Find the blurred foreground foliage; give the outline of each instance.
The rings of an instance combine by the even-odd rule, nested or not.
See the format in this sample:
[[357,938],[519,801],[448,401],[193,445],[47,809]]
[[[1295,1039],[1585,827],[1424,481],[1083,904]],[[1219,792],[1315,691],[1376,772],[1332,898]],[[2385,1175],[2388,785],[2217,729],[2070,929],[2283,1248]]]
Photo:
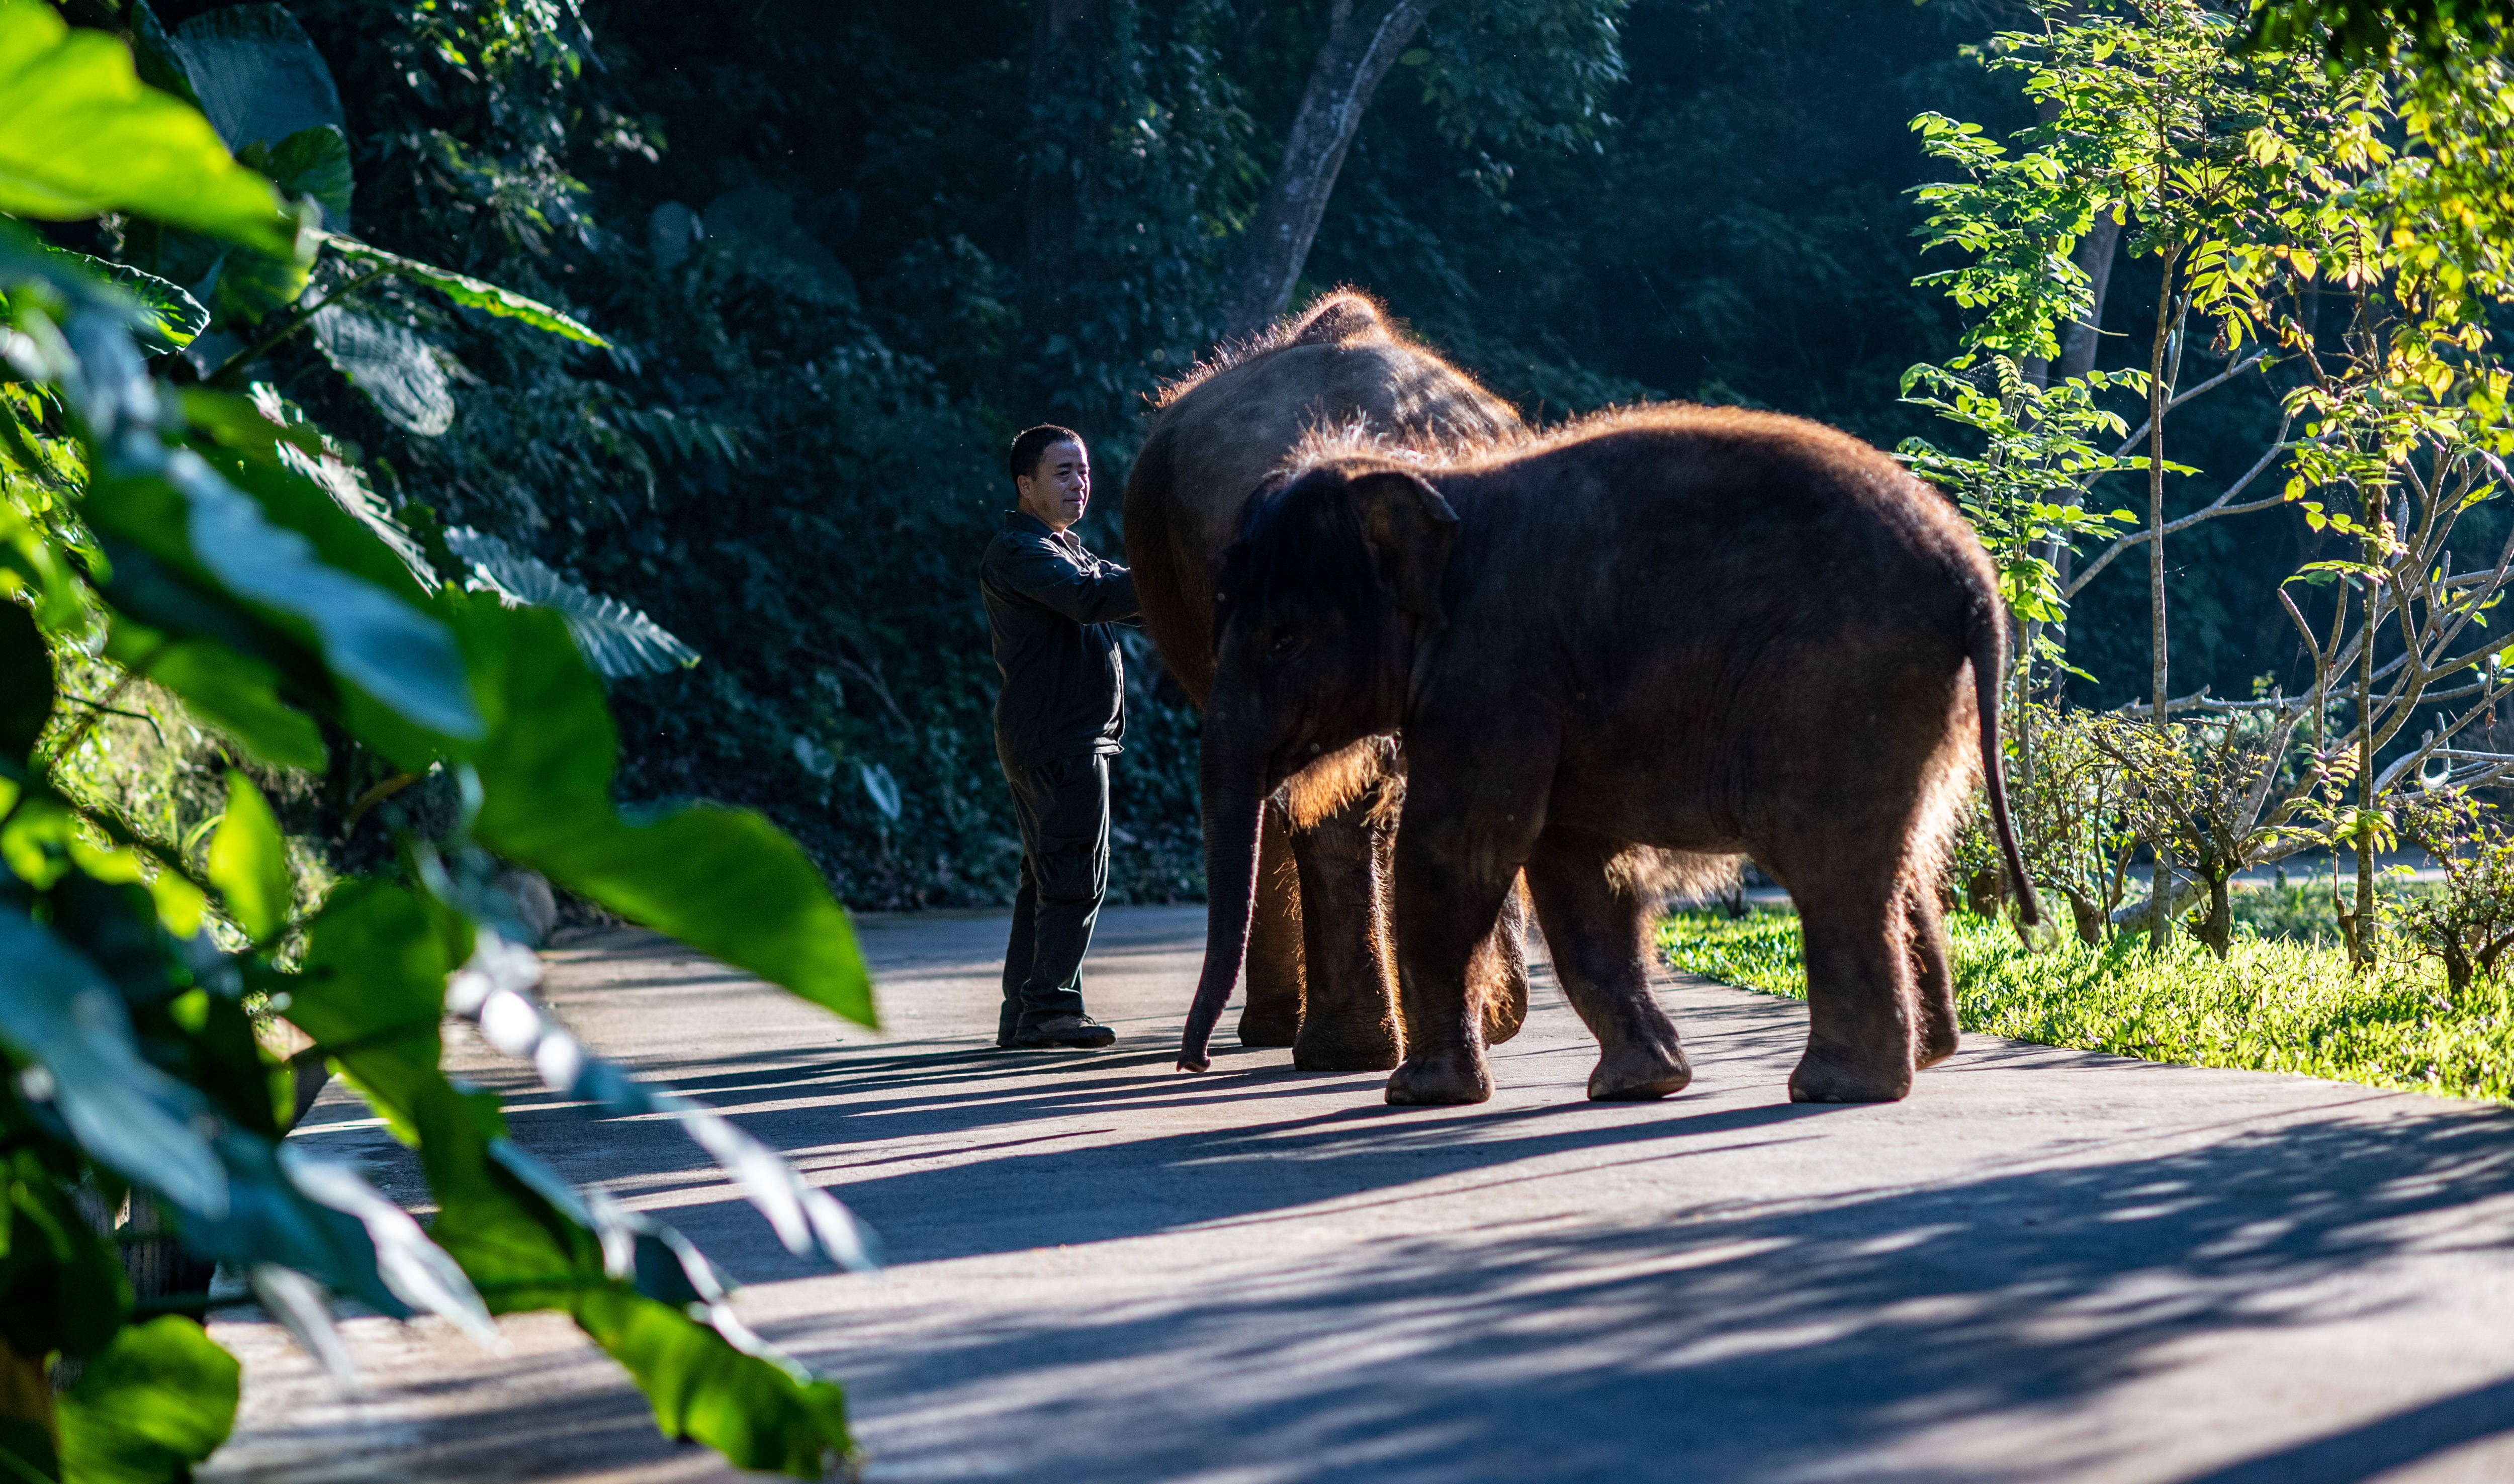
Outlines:
[[[846,916],[804,853],[758,815],[708,805],[621,814],[612,800],[619,743],[596,671],[605,644],[560,588],[529,607],[387,515],[351,458],[264,381],[228,386],[238,352],[211,348],[207,378],[173,375],[176,355],[276,320],[273,346],[339,305],[310,306],[335,258],[549,335],[600,344],[582,323],[524,295],[409,259],[385,265],[332,230],[347,199],[334,126],[286,117],[238,150],[273,175],[290,159],[313,172],[293,198],[239,163],[195,101],[287,102],[268,91],[221,94],[212,79],[304,41],[277,7],[229,9],[214,28],[164,30],[135,4],[139,46],[66,25],[45,0],[1,1],[0,141],[0,1471],[23,1480],[178,1481],[223,1440],[236,1408],[237,1366],[200,1328],[213,1263],[244,1276],[262,1304],[345,1382],[350,1360],[330,1324],[336,1299],[398,1317],[436,1312],[494,1347],[496,1312],[562,1308],[637,1380],[667,1434],[711,1445],[738,1465],[819,1476],[852,1456],[842,1393],[749,1332],[726,1303],[729,1280],[679,1233],[559,1178],[508,1140],[498,1099],[440,1070],[440,1024],[450,1013],[533,1066],[550,1092],[610,1114],[669,1116],[725,1167],[791,1253],[865,1267],[871,1245],[842,1207],[724,1119],[595,1058],[543,1014],[514,865],[870,1025],[872,989]],[[417,1153],[437,1209],[426,1230],[354,1169],[283,1140],[328,1070],[347,1081]],[[81,221],[103,211],[123,237],[200,268],[203,299],[153,273],[47,245],[23,221]],[[337,882],[316,878],[271,806],[331,790],[326,838],[369,820],[365,865]],[[157,749],[145,760],[99,755],[96,728],[106,720]],[[363,392],[382,372],[345,369]]]

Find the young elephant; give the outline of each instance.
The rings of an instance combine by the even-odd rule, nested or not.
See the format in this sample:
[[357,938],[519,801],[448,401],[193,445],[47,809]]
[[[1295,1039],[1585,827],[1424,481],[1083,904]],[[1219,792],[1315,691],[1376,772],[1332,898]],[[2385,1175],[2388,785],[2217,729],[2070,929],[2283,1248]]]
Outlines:
[[1245,943],[1259,802],[1287,772],[1358,737],[1402,727],[1410,776],[1396,847],[1394,916],[1406,1053],[1386,1090],[1391,1103],[1474,1103],[1491,1094],[1483,1044],[1462,992],[1469,957],[1523,867],[1565,994],[1602,1045],[1592,1099],[1663,1098],[1690,1081],[1677,1031],[1646,991],[1651,858],[1747,853],[1791,892],[1802,915],[1812,1026],[1789,1091],[1796,1101],[1888,1101],[1906,1096],[1915,1070],[1953,1054],[1958,1029],[1933,876],[1952,815],[1981,760],[2001,846],[2029,924],[2037,919],[2007,821],[1995,730],[2005,622],[1988,557],[1951,506],[1889,460],[1848,436],[1798,419],[1732,409],[1658,407],[1602,416],[1490,454],[1434,466],[1388,456],[1358,439],[1315,439],[1277,493],[1250,504],[1225,562],[1207,733],[1247,742],[1207,767],[1237,780],[1210,817],[1209,859],[1235,863],[1209,880],[1210,940],[1180,1064],[1202,1070],[1207,1037]]

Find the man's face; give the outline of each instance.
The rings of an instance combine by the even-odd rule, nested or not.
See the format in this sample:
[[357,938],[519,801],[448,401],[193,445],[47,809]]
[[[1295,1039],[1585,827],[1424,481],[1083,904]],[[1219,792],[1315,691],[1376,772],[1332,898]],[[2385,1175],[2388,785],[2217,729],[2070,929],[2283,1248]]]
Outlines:
[[1016,478],[1019,505],[1026,512],[1060,533],[1080,519],[1090,497],[1090,473],[1086,450],[1073,441],[1050,445],[1039,458],[1034,474]]

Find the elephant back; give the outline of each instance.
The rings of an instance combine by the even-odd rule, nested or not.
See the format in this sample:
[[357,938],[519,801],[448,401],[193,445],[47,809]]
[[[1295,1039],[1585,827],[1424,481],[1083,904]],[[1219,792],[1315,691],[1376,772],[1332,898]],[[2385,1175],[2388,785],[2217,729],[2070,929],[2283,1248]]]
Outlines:
[[1237,530],[1240,510],[1255,490],[1312,431],[1361,423],[1401,443],[1446,454],[1511,437],[1524,426],[1512,406],[1408,336],[1366,294],[1338,289],[1267,332],[1227,347],[1165,389],[1145,445],[1130,473],[1124,503],[1126,549],[1149,631],[1170,670],[1200,706],[1213,681],[1213,594],[1223,553]]

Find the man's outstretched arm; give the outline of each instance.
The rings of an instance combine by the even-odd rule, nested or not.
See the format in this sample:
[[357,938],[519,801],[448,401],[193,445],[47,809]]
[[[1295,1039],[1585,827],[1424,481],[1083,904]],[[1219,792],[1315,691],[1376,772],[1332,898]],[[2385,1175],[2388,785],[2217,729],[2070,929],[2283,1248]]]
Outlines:
[[1032,599],[1081,624],[1107,622],[1136,617],[1138,606],[1130,571],[1108,563],[1096,578],[1042,543],[1021,542],[999,549],[995,567],[996,578],[1007,589]]

